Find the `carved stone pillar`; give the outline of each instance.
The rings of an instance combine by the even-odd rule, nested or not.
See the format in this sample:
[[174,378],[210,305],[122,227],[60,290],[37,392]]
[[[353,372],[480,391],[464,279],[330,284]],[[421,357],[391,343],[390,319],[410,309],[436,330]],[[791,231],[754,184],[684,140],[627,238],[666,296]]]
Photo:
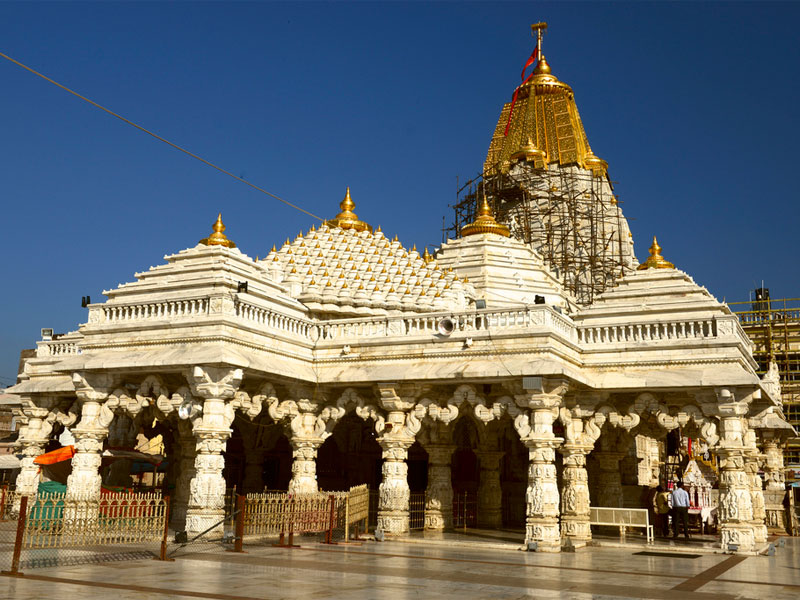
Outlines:
[[292,477],[287,490],[292,494],[315,493],[319,490],[316,474],[316,459],[318,450],[324,441],[322,437],[309,437],[292,435],[290,440],[293,450]]
[[766,518],[765,503],[763,489],[763,483],[758,473],[759,467],[759,457],[757,450],[753,449],[745,455],[745,469],[750,485],[750,493],[753,512],[753,517],[752,521],[754,541],[757,543],[766,543],[768,535],[766,524]]
[[39,399],[35,402],[31,398],[23,397],[21,410],[23,423],[16,446],[22,455],[20,471],[16,480],[16,490],[21,495],[36,496],[39,480],[39,466],[34,464],[34,460],[43,453],[53,428],[51,414],[49,410],[50,402]]
[[108,428],[114,416],[113,412],[103,404],[107,397],[111,382],[109,376],[94,376],[75,374],[73,380],[78,400],[81,405],[81,417],[79,423],[71,431],[75,441],[75,454],[72,459],[72,471],[68,478],[65,502],[65,518],[69,519],[77,516],[91,518],[98,511],[101,488],[101,476],[99,472],[104,441],[108,433]]
[[559,525],[560,502],[555,461],[555,449],[563,442],[563,438],[555,438],[553,431],[553,423],[558,416],[563,397],[568,388],[566,380],[541,378],[539,388],[515,395],[516,405],[530,409],[530,415],[522,414],[515,419],[515,427],[523,443],[529,450],[529,458],[528,485],[526,495],[526,544],[536,543],[536,551],[551,552],[559,552],[561,547],[561,537]]
[[599,471],[598,475],[599,479],[597,488],[597,502],[598,506],[610,507],[622,507],[623,503],[623,498],[622,483],[620,469],[620,461],[624,458],[625,454],[620,452],[598,451],[593,454],[598,461]]
[[765,502],[766,524],[769,530],[776,532],[786,532],[787,528],[786,519],[786,512],[783,503],[786,494],[785,473],[782,450],[777,439],[769,438],[763,441],[763,467],[765,475],[765,489],[763,493]]
[[523,441],[529,449],[530,461],[526,497],[527,507],[526,530],[526,542],[537,542],[537,551],[560,552],[559,507],[559,495],[555,462],[555,448],[559,443],[552,440],[542,440],[528,439]]
[[195,397],[204,398],[202,414],[193,421],[193,431],[196,443],[195,472],[190,484],[190,493],[186,516],[186,531],[191,534],[204,531],[219,523],[218,530],[222,531],[222,521],[224,517],[225,481],[222,474],[225,463],[223,453],[226,447],[226,443],[232,432],[230,428],[234,415],[234,407],[226,405],[226,401],[233,398],[242,379],[242,369],[229,370],[227,369],[194,367],[190,379]]
[[192,429],[191,423],[187,421],[178,421],[177,449],[179,464],[174,494],[171,503],[171,520],[176,530],[184,530],[186,525],[186,515],[189,503],[191,482],[195,476],[196,442]]
[[478,491],[478,508],[477,521],[478,527],[487,528],[498,528],[502,526],[502,491],[500,479],[500,464],[505,452],[482,451],[477,453],[480,463],[480,475]]
[[750,552],[756,548],[752,523],[753,513],[750,479],[745,469],[745,452],[744,437],[745,429],[743,416],[747,414],[747,405],[736,401],[727,389],[717,391],[718,398],[724,402],[718,405],[721,436],[717,453],[721,460],[719,514],[722,547],[725,551],[731,545],[736,545],[740,551]]
[[451,458],[456,446],[447,444],[430,444],[425,446],[428,456],[428,483],[426,491],[426,497],[424,517],[424,525],[426,530],[436,530],[440,531],[453,528],[453,496],[451,470]]
[[377,529],[390,534],[403,534],[409,532],[409,510],[410,490],[407,480],[407,451],[413,442],[406,440],[389,440],[380,441],[383,461],[382,468],[382,481],[379,487],[379,501],[377,521]]
[[587,541],[591,540],[590,515],[590,498],[586,465],[586,456],[592,451],[592,446],[568,443],[559,449],[563,456],[563,485],[561,499],[561,529],[562,537],[569,538],[574,541]]
[[764,459],[764,469],[766,477],[766,491],[774,491],[785,492],[786,489],[783,453],[776,439],[769,439],[764,441],[763,445]]
[[379,487],[379,500],[377,522],[377,529],[389,534],[403,534],[409,532],[409,510],[410,490],[407,479],[407,466],[406,462],[408,451],[421,427],[419,419],[412,410],[415,406],[413,398],[416,391],[415,386],[399,386],[395,384],[378,384],[382,407],[388,412],[386,422],[378,421],[376,428],[380,436],[377,440],[383,450],[382,481]]

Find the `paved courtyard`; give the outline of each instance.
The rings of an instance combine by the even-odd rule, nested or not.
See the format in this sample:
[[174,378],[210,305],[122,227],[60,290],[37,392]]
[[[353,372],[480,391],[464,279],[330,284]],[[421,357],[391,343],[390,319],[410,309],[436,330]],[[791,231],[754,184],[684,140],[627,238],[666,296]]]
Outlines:
[[530,553],[494,548],[461,548],[456,543],[429,545],[417,542],[368,542],[358,546],[328,546],[312,543],[291,550],[268,547],[250,547],[245,555],[218,551],[187,553],[170,563],[143,560],[28,570],[23,578],[0,577],[0,598],[31,600],[78,598],[150,599],[173,598],[201,598],[227,600],[280,599],[431,599],[604,598],[725,599],[744,598],[795,599],[800,597],[800,538],[784,538],[786,545],[773,556],[734,556],[706,553],[677,553],[662,545],[649,550],[655,555],[638,554],[642,548],[620,547],[585,548],[573,553],[550,554]]

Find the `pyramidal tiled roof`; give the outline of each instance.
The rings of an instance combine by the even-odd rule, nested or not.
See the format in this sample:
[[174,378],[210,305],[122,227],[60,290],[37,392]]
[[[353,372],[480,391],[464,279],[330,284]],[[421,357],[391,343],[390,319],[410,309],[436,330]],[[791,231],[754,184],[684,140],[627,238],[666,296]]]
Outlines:
[[259,264],[273,279],[286,285],[292,295],[314,312],[324,316],[375,315],[386,314],[390,311],[425,312],[465,308],[475,295],[472,285],[458,278],[453,271],[440,269],[433,260],[421,257],[415,247],[408,252],[397,239],[389,240],[381,231],[359,230],[324,224],[317,229],[313,228],[305,234],[301,233],[293,241],[287,240],[281,248],[272,250]]

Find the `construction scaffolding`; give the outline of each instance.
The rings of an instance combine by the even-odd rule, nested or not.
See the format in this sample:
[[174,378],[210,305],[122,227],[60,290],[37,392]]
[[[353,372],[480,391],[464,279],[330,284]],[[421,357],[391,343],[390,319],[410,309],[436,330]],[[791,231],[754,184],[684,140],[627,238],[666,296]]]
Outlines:
[[[753,355],[758,364],[759,375],[763,375],[769,367],[770,362],[776,362],[781,384],[784,416],[796,429],[800,430],[800,298],[770,299],[768,288],[759,288],[754,291],[752,300],[745,302],[733,302],[728,304],[737,316],[743,328],[754,345]],[[784,454],[786,464],[800,464],[800,438],[789,442]]]
[[458,189],[452,225],[443,228],[443,240],[460,236],[461,228],[475,220],[477,202],[485,194],[498,221],[508,226],[513,236],[538,252],[580,304],[589,304],[627,270],[632,268],[633,250],[628,227],[608,177],[577,166],[552,164],[547,168],[538,168],[532,163],[522,161],[508,169],[492,169],[467,182]]

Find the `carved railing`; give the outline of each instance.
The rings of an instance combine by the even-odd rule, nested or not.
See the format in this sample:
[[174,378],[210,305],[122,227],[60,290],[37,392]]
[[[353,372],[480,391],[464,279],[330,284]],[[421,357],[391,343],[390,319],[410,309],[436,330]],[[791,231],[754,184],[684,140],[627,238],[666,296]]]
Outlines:
[[76,341],[57,340],[37,341],[36,357],[42,357],[76,355],[82,353]]
[[[601,344],[632,343],[644,343],[648,342],[716,338],[719,333],[717,319],[699,319],[697,320],[688,320],[661,322],[621,324],[597,326],[579,326],[577,330],[578,341],[586,345]],[[733,334],[733,324],[726,323]]]
[[173,319],[207,314],[209,309],[209,297],[178,300],[167,300],[158,302],[127,304],[108,304],[101,306],[105,322],[123,322],[167,318]]
[[236,299],[234,306],[236,316],[248,321],[261,325],[268,329],[284,331],[284,332],[305,338],[310,338],[314,324],[312,321],[300,318],[289,316],[270,309],[258,306],[240,299]]
[[430,336],[438,333],[440,324],[444,320],[449,320],[452,325],[452,331],[465,333],[485,331],[497,331],[538,327],[546,327],[557,331],[569,339],[575,339],[575,331],[572,322],[549,307],[542,306],[515,309],[493,310],[485,309],[466,312],[440,312],[405,316],[329,321],[315,325],[315,333],[321,340],[342,340],[361,337]]

